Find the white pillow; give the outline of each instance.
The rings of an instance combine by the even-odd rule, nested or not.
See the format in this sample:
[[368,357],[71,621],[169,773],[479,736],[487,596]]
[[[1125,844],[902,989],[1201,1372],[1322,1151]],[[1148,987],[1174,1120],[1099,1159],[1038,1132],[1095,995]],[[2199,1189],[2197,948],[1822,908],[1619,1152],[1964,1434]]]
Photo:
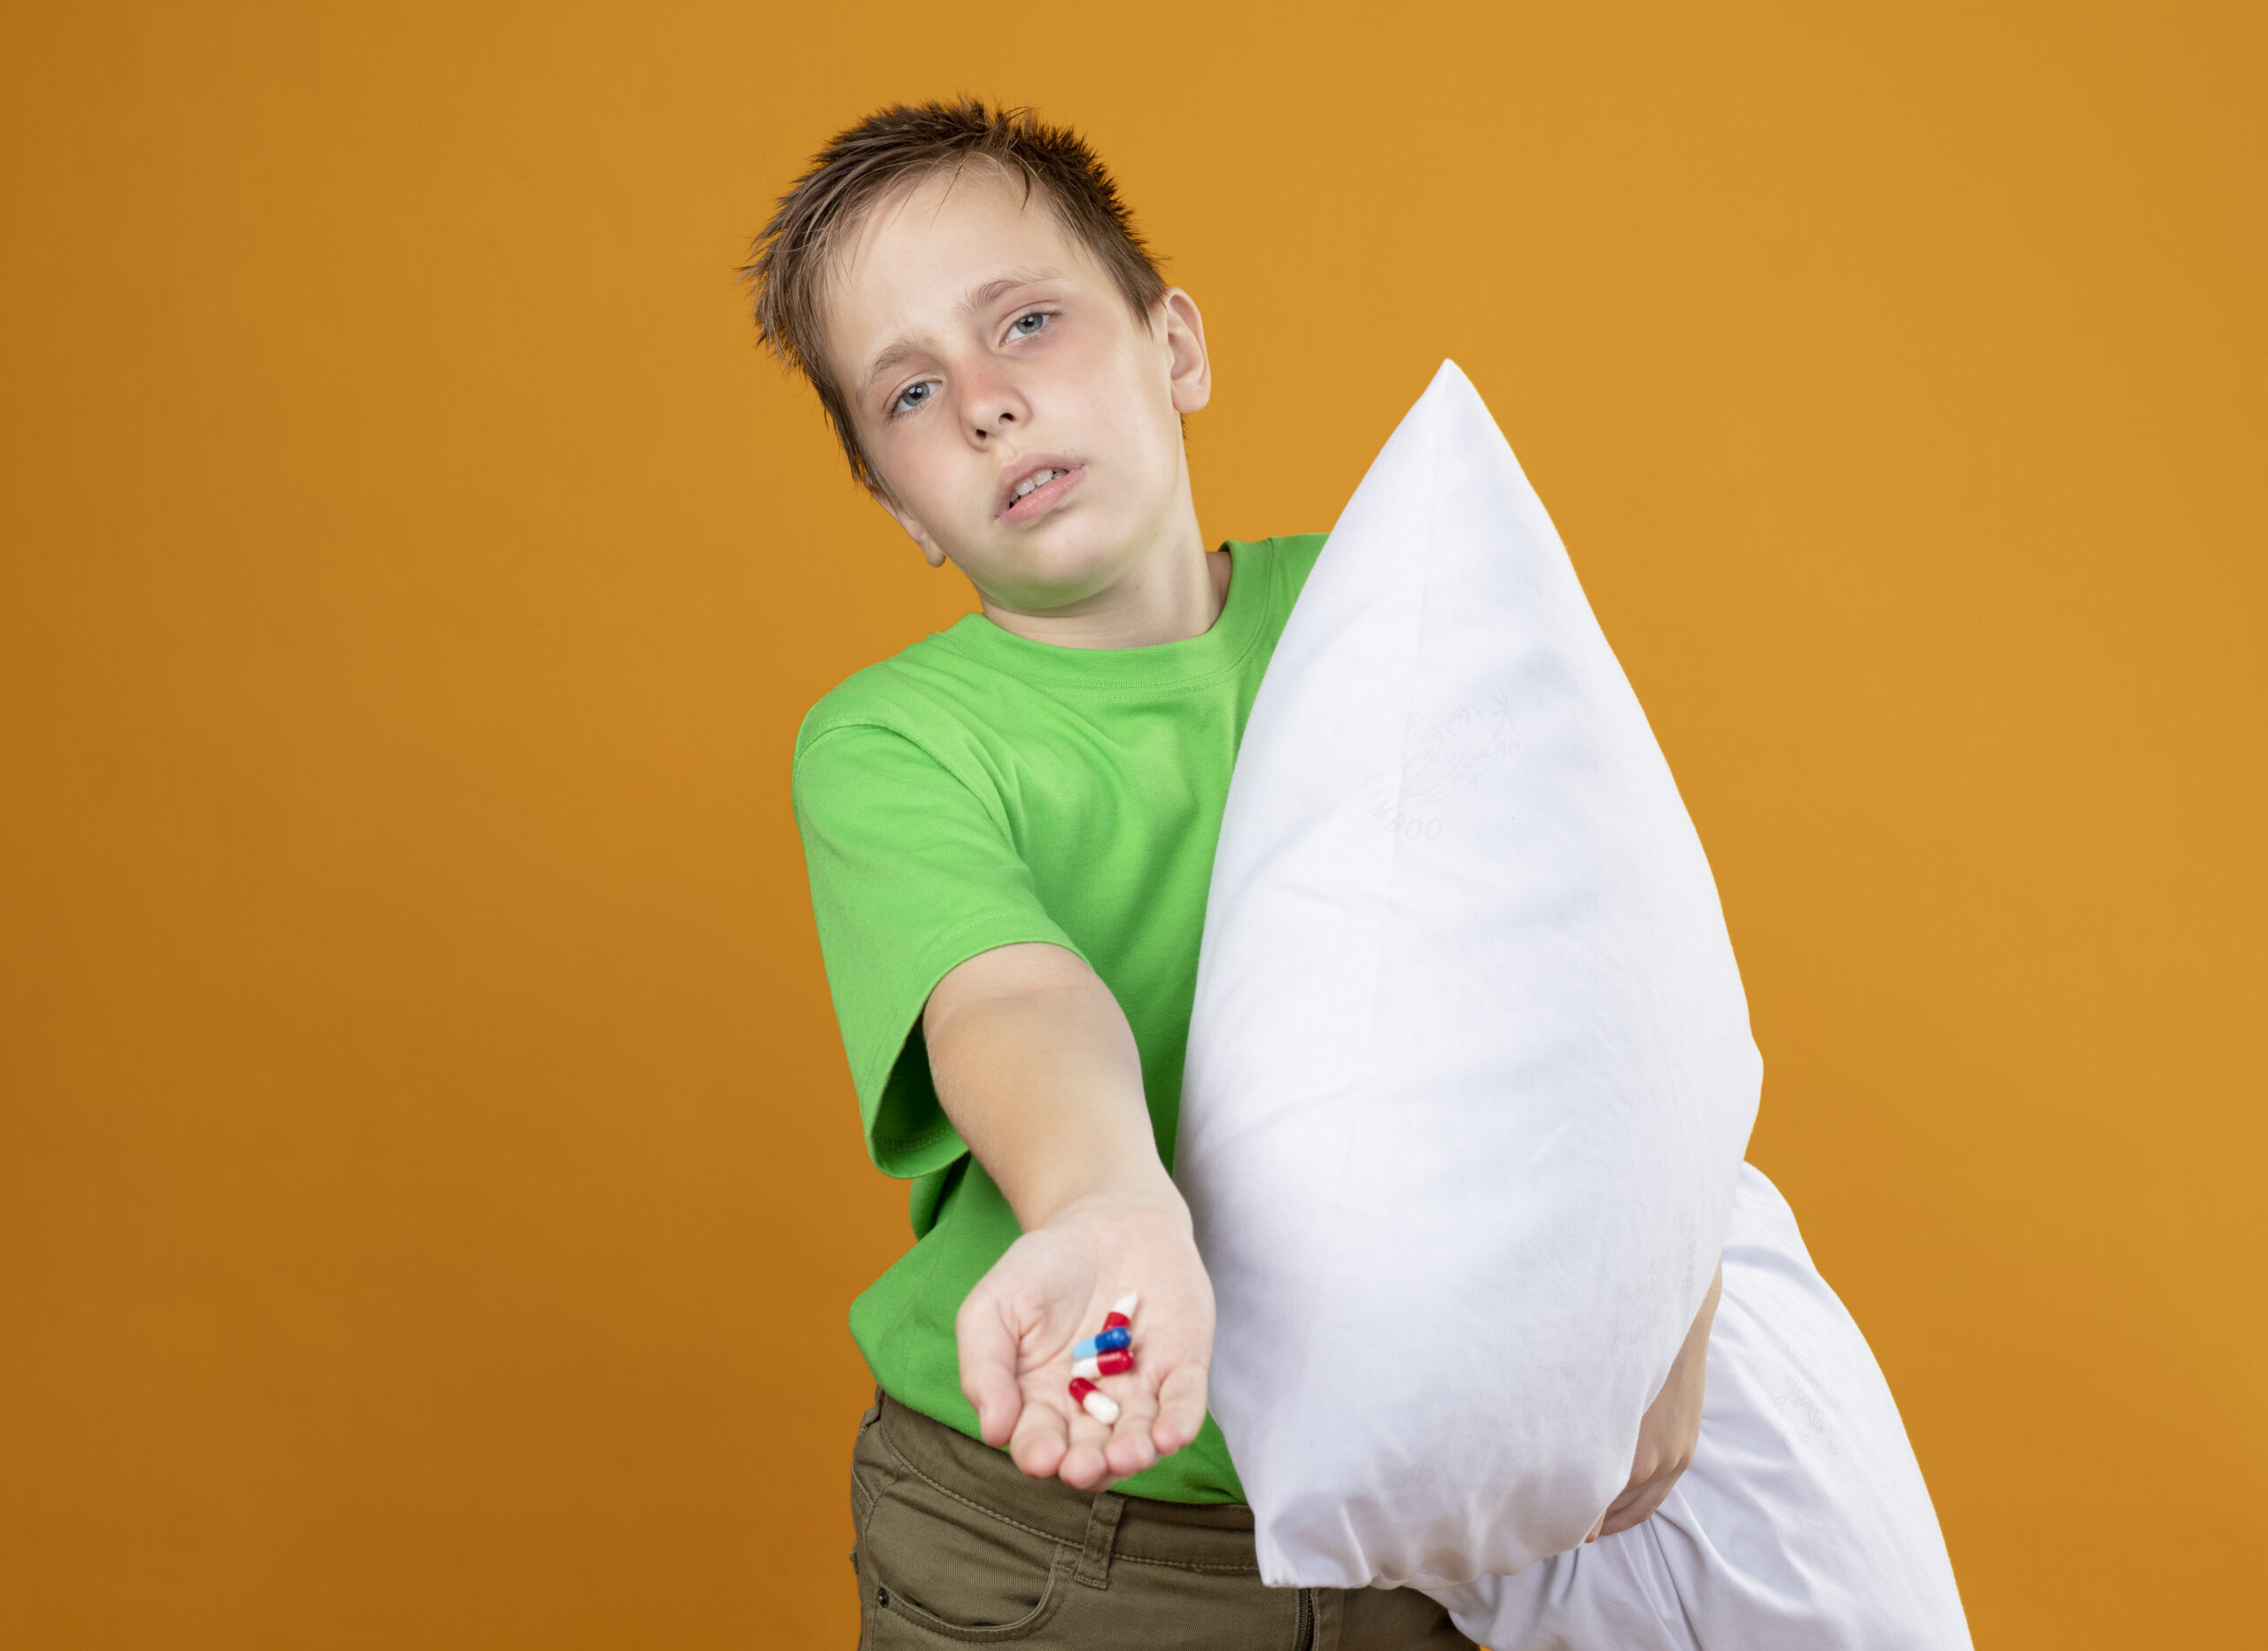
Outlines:
[[1211,1400],[1254,1509],[1262,1577],[1275,1585],[1443,1585],[1516,1570],[1577,1544],[1628,1478],[1638,1425],[1702,1299],[1723,1242],[1761,1074],[1709,866],[1661,754],[1541,505],[1470,382],[1446,362],[1349,500],[1285,630],[1241,744],[1210,886],[1176,1160],[1220,1304]]

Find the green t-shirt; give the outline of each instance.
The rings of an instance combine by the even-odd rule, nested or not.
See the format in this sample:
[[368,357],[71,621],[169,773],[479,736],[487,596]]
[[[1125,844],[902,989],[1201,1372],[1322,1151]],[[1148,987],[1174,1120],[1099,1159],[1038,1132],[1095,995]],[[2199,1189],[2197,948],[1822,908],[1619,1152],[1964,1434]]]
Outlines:
[[[1176,643],[1128,649],[1060,647],[1020,638],[975,614],[845,680],[812,710],[798,736],[793,789],[827,969],[873,1159],[887,1174],[913,1179],[913,1246],[852,1305],[850,1327],[879,1384],[898,1401],[975,1437],[976,1418],[959,1389],[953,1320],[961,1301],[1021,1233],[1008,1203],[942,1113],[930,1079],[918,1022],[934,986],[960,961],[1006,943],[1050,942],[1081,956],[1115,995],[1136,1038],[1158,1147],[1169,1168],[1209,876],[1235,756],[1251,705],[1282,628],[1324,539],[1320,535],[1231,544],[1231,579],[1222,613],[1206,634]],[[1193,1444],[1117,1487],[1127,1493],[1187,1503],[1244,1500],[1220,1431],[1209,1418]]]

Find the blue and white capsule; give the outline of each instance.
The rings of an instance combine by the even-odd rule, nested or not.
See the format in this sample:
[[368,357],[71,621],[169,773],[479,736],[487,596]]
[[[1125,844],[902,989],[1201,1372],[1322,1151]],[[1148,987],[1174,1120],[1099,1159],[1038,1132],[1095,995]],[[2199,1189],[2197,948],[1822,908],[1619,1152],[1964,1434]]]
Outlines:
[[1124,1326],[1115,1326],[1076,1344],[1073,1351],[1076,1360],[1097,1356],[1104,1353],[1125,1349],[1130,1345],[1130,1328]]

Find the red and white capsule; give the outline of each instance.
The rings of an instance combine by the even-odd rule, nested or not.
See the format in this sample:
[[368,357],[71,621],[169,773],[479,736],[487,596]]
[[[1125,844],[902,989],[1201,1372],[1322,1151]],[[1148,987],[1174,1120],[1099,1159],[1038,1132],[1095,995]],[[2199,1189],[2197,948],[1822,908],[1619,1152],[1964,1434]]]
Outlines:
[[1128,1292],[1116,1299],[1104,1322],[1105,1330],[1123,1327],[1130,1329],[1131,1317],[1138,1302],[1137,1292]]
[[1107,1351],[1075,1360],[1072,1368],[1073,1376],[1091,1379],[1128,1373],[1135,1368],[1131,1351],[1121,1349]]
[[1119,1406],[1085,1377],[1075,1376],[1068,1384],[1071,1395],[1089,1416],[1107,1426],[1115,1423],[1120,1416]]

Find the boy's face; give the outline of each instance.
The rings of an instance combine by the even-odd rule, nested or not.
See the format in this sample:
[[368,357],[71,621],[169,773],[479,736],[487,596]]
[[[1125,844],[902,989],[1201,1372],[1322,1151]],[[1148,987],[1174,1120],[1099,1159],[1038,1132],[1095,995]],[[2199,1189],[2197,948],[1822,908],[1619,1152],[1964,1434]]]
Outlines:
[[1200,552],[1178,418],[1204,406],[1210,385],[1199,314],[1186,295],[1171,290],[1146,323],[1086,249],[1066,234],[1046,205],[988,167],[971,167],[958,178],[936,174],[878,206],[842,257],[825,311],[828,357],[883,489],[879,500],[936,565],[950,558],[993,604],[1025,614],[1075,613],[1190,541]]

